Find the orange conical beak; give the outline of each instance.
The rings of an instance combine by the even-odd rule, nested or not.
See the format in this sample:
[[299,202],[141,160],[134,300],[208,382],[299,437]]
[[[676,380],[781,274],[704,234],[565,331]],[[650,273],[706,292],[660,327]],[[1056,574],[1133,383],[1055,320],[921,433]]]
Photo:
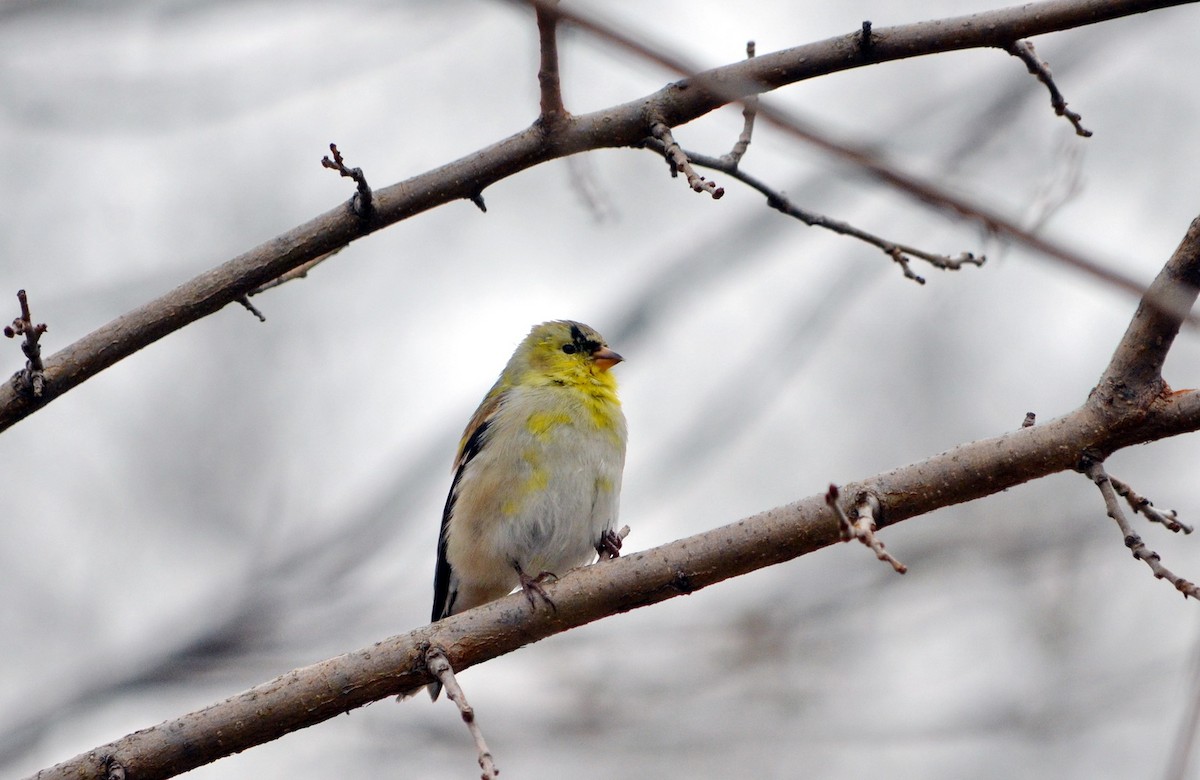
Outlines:
[[593,361],[602,371],[606,371],[618,363],[624,361],[621,355],[607,347],[601,347],[592,354]]

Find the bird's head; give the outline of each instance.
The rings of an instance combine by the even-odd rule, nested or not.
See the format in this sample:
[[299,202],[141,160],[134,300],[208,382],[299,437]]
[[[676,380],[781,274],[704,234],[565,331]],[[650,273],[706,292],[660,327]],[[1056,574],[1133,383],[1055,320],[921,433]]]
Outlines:
[[622,356],[608,347],[601,335],[591,327],[578,322],[562,320],[546,322],[535,326],[515,352],[508,368],[519,374],[533,373],[554,384],[570,384],[602,377],[610,368],[623,360]]

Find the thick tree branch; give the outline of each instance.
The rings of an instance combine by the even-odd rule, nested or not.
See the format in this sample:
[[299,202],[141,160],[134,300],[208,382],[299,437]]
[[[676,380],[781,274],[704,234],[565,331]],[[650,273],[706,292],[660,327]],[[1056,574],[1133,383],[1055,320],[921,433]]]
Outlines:
[[[735,99],[829,73],[870,64],[973,47],[1002,47],[1018,39],[1197,0],[1055,0],[969,16],[873,30],[870,47],[861,47],[861,32],[760,56],[676,82],[651,95],[613,108],[569,119],[548,135],[537,124],[482,150],[401,183],[375,191],[375,219],[368,224],[343,204],[197,277],[113,321],[45,359],[46,390],[38,397],[21,396],[8,383],[0,383],[0,432],[96,374],[168,334],[245,297],[250,291],[362,236],[454,200],[479,201],[481,191],[492,183],[546,161],[593,149],[640,145],[655,119],[672,127],[698,118]],[[777,109],[761,105],[759,117],[845,158],[918,198],[974,218],[994,231],[1126,289],[1141,291],[1137,284],[1120,274],[1102,268],[1071,251],[1029,234],[996,215],[917,179],[882,165],[869,154],[833,143]],[[539,0],[533,4],[567,18],[566,14]]]
[[1188,315],[1200,289],[1200,219],[1192,223],[1183,241],[1147,290],[1146,298],[1155,301],[1154,306],[1141,302],[1107,368],[1093,393],[1093,401],[1100,406],[1119,405],[1126,408],[1144,405],[1148,399],[1171,391],[1160,374],[1171,346],[1184,320]]
[[[37,780],[99,778],[114,761],[139,780],[169,777],[373,702],[432,682],[425,660],[431,647],[440,648],[454,669],[460,671],[539,640],[601,618],[687,594],[732,577],[786,561],[840,541],[842,531],[823,493],[672,543],[578,569],[545,586],[557,609],[531,609],[523,595],[516,594],[360,650],[291,672],[207,708],[130,735],[36,774]],[[964,444],[926,460],[841,487],[839,494],[851,506],[870,505],[873,518],[881,528],[944,507],[987,496],[1053,473],[1083,468],[1118,449],[1200,429],[1200,390],[1138,397],[1143,406],[1101,404],[1095,392],[1080,408],[1045,424],[1023,427],[995,438]],[[1200,273],[1200,217],[1193,222],[1182,245],[1155,281]],[[1141,332],[1142,319],[1162,317],[1140,306],[1129,332]],[[1127,348],[1128,333],[1117,352]]]

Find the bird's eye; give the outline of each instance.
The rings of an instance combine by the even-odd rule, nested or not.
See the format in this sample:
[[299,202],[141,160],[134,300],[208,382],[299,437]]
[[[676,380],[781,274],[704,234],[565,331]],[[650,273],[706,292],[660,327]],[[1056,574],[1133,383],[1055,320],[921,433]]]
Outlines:
[[567,343],[562,346],[562,351],[566,354],[573,354],[577,352],[577,347],[572,343]]

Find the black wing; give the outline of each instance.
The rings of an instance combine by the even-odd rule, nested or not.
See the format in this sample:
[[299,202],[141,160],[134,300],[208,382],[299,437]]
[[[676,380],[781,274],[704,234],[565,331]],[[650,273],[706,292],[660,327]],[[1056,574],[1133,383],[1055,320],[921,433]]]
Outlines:
[[464,443],[463,450],[445,505],[439,536],[437,565],[435,569],[434,596],[431,617],[431,622],[435,622],[453,613],[453,608],[457,595],[457,589],[451,590],[452,570],[447,558],[447,530],[456,502],[460,482],[467,466],[482,448],[489,423],[485,421],[476,428],[468,440]]

